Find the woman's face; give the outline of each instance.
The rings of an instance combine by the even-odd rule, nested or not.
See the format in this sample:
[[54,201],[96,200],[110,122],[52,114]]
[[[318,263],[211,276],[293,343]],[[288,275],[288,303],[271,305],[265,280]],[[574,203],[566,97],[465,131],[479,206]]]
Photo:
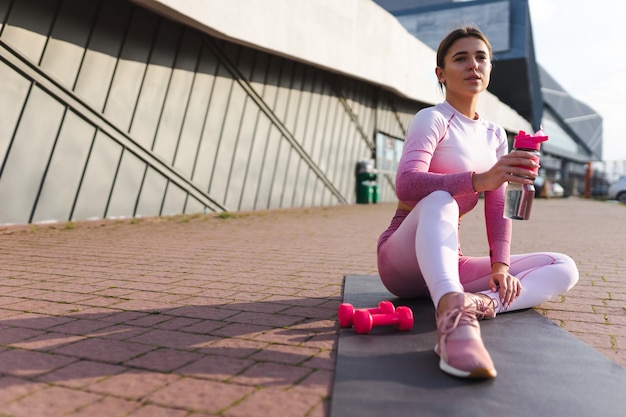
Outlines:
[[467,37],[459,39],[453,43],[444,58],[444,68],[436,67],[436,74],[439,82],[444,83],[448,94],[463,95],[475,95],[485,90],[489,83],[492,66],[487,45],[480,39],[473,37]]

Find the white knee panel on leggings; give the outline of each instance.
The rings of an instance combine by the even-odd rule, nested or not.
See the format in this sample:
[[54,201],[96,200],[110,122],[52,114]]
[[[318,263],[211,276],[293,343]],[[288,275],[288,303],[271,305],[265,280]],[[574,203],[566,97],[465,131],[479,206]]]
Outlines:
[[460,282],[458,267],[458,228],[459,210],[458,205],[449,193],[442,191],[435,191],[423,199],[415,206],[417,226],[415,237],[415,247],[421,271],[435,306],[437,306],[441,297],[450,292],[463,292],[463,288]]

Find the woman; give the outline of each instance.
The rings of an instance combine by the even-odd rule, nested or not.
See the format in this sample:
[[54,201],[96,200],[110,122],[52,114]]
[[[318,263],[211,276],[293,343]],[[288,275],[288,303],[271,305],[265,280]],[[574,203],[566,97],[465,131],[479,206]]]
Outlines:
[[[398,297],[409,298],[430,295],[436,309],[438,340],[435,351],[440,357],[440,368],[445,372],[462,378],[495,378],[496,369],[482,341],[477,319],[494,318],[498,312],[534,307],[570,289],[578,281],[578,271],[572,259],[562,254],[548,252],[510,256],[511,220],[503,218],[505,189],[507,182],[532,183],[538,166],[529,152],[521,151],[507,152],[507,137],[503,128],[480,118],[476,111],[479,95],[487,88],[490,78],[492,53],[490,44],[482,32],[472,27],[463,27],[453,31],[442,40],[437,52],[436,77],[445,96],[445,102],[418,112],[409,126],[396,178],[396,190],[399,201],[398,207],[389,227],[381,236],[378,243],[378,268],[382,281],[388,290]],[[484,211],[490,256],[480,257],[463,257],[458,240],[458,231],[462,216],[476,206],[479,192],[484,192]]]

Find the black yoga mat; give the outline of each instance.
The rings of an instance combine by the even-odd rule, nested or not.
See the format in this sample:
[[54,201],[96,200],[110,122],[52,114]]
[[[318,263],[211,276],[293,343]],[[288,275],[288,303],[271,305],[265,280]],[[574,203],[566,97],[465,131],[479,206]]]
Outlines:
[[483,339],[497,368],[498,376],[492,380],[465,380],[449,376],[438,369],[438,358],[433,351],[436,340],[434,310],[429,299],[401,300],[393,297],[382,285],[378,276],[349,275],[344,278],[344,301],[358,308],[376,307],[381,300],[391,300],[396,306],[405,305],[412,308],[415,320],[414,328],[408,332],[400,332],[391,327],[377,327],[369,334],[359,335],[351,328],[340,330],[336,371],[331,404],[331,417],[432,416],[494,417],[501,416],[511,417],[548,416],[554,417],[611,416],[626,416],[626,370],[599,353],[532,309],[498,315],[495,320],[481,321]]

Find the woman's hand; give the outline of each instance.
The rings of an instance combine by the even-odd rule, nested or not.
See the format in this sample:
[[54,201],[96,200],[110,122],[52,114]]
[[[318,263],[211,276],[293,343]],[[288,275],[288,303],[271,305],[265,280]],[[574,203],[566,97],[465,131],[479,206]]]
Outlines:
[[493,265],[492,269],[492,273],[489,279],[488,284],[492,292],[499,292],[500,300],[504,309],[508,309],[511,303],[521,294],[522,288],[520,280],[509,273],[507,265],[498,263]]
[[516,182],[522,184],[532,184],[539,168],[539,164],[535,161],[537,156],[527,151],[515,150],[501,157],[491,169],[483,173],[477,173],[472,176],[472,182],[475,192],[489,191],[497,189],[505,182]]

